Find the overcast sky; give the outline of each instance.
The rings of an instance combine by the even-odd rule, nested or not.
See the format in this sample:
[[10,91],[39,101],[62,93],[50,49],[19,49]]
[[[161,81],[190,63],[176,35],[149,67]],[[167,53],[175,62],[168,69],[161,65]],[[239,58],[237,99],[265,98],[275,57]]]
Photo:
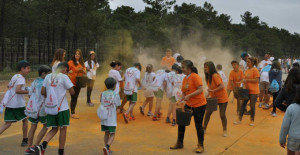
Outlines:
[[[240,15],[249,10],[254,16],[259,16],[260,20],[266,22],[270,27],[274,26],[279,28],[283,28],[288,30],[292,33],[296,32],[300,34],[300,0],[208,0],[208,2],[212,4],[214,8],[219,14],[222,13],[230,15],[233,23],[241,23]],[[140,11],[144,9],[145,5],[142,0],[110,0],[110,5],[112,9],[116,9],[117,7],[122,5],[134,7],[135,11]],[[177,0],[177,4],[180,5],[184,2],[187,3],[191,3],[195,4],[199,6],[203,6],[205,0]]]

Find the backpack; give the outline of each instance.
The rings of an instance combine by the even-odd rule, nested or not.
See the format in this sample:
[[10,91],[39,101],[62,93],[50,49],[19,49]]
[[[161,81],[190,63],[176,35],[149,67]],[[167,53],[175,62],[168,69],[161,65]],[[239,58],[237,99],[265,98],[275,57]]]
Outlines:
[[273,80],[270,86],[269,90],[271,93],[275,93],[279,91],[279,85],[277,81],[275,80]]
[[[101,104],[97,110],[97,114],[101,121],[104,121],[108,119],[109,115],[110,114],[112,113],[108,111],[113,110],[112,107],[113,109],[113,104],[115,103],[113,103],[115,99],[115,95],[113,93],[112,98],[104,99],[103,97],[103,93],[101,96]],[[106,106],[102,105],[102,101],[103,102],[109,103],[110,104]]]
[[37,105],[38,105],[37,101],[38,95],[37,97],[36,91],[37,81],[35,84],[32,92],[33,92],[30,97],[27,104],[25,111],[24,111],[27,116],[32,118],[37,119],[40,111],[43,105],[42,103],[39,108]]

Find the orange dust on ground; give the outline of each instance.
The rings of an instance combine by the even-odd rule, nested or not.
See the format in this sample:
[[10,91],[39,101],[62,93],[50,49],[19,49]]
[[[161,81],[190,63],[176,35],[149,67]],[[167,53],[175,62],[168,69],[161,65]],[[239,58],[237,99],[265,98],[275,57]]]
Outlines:
[[[278,111],[278,117],[272,117],[270,114],[271,110],[264,110],[257,107],[254,127],[249,127],[250,116],[245,116],[241,125],[237,126],[232,124],[237,119],[236,108],[236,104],[228,103],[227,113],[228,125],[228,137],[222,137],[222,127],[220,117],[218,111],[214,112],[209,123],[206,133],[204,142],[205,148],[204,154],[210,155],[213,154],[226,154],[230,155],[235,154],[239,155],[254,154],[285,154],[286,150],[282,149],[279,145],[278,139],[281,125],[284,114],[283,112]],[[177,128],[165,123],[165,118],[168,106],[168,100],[164,99],[162,108],[163,115],[161,121],[153,122],[149,117],[140,115],[138,108],[143,102],[142,96],[140,92],[139,97],[139,101],[134,109],[135,121],[130,121],[129,124],[125,124],[122,115],[118,113],[118,123],[115,141],[111,147],[113,154],[118,154],[122,155],[127,154],[159,154],[163,155],[170,154],[193,154],[197,145],[197,137],[193,119],[191,125],[186,130],[184,144],[184,148],[180,150],[170,150],[169,147],[175,143],[177,138]],[[100,90],[104,87],[100,84],[104,80],[99,78],[96,83],[92,96],[95,107],[88,107],[86,104],[86,89],[81,90],[79,101],[75,112],[81,116],[79,120],[72,119],[68,128],[65,152],[69,155],[96,155],[103,154],[102,149],[104,145],[103,138],[104,134],[101,130],[100,125],[100,121],[96,113],[99,103]],[[5,132],[0,137],[0,155],[19,155],[24,154],[25,148],[20,147],[22,136],[22,123],[20,122],[14,124]],[[58,148],[58,140],[59,134],[57,134],[49,144],[45,154],[57,154]],[[2,97],[5,90],[2,86],[7,84],[1,82],[0,96]],[[0,125],[3,125],[3,113],[0,117]],[[144,111],[148,113],[148,106]],[[37,132],[41,127],[40,124]]]

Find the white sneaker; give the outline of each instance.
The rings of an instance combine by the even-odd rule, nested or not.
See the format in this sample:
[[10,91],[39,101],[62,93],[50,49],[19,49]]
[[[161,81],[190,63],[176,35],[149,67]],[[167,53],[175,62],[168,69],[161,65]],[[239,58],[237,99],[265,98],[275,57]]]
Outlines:
[[242,121],[238,120],[233,123],[236,125],[240,125],[242,123],[240,122]]
[[276,112],[272,112],[271,115],[272,113],[272,117],[277,117],[277,116]]
[[252,126],[254,126],[254,121],[251,121],[249,125]]
[[152,112],[148,112],[147,115],[148,116],[153,116],[153,113]]
[[261,102],[260,102],[258,107],[261,108],[262,108],[263,103]]
[[265,109],[267,109],[271,106],[269,104],[265,103],[264,106]]
[[223,131],[223,137],[227,137],[228,135],[227,136],[227,131]]

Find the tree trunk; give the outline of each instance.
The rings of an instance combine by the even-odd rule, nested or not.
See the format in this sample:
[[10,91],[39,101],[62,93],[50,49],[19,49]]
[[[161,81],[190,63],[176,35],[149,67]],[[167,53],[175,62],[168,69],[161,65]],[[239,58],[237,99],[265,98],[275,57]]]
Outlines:
[[65,22],[61,32],[61,46],[60,44],[61,48],[65,48],[66,33],[69,20],[70,16],[70,8],[67,8]]
[[2,0],[1,3],[1,9],[0,24],[0,49],[1,47],[0,52],[0,70],[1,72],[4,68],[4,36],[3,34],[4,30],[4,26],[5,10],[5,6],[6,0]]

